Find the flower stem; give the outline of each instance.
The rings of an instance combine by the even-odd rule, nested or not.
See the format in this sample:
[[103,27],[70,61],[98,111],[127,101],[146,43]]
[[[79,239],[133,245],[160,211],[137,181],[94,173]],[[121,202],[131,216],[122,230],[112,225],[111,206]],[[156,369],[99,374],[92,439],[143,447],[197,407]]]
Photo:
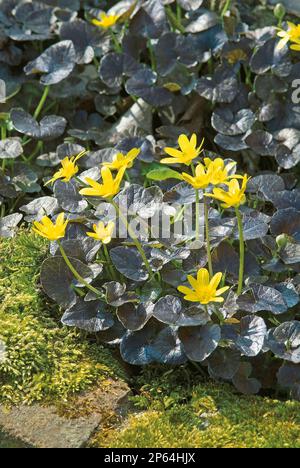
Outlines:
[[139,241],[135,233],[131,228],[126,218],[123,214],[118,205],[114,200],[111,200],[111,203],[114,207],[125,227],[127,228],[129,235],[134,243],[143,260],[150,277],[151,279],[153,276],[153,272],[142,246]]
[[[1,140],[5,140],[7,136],[7,131],[6,126],[4,123],[2,127],[1,125]],[[6,159],[3,159],[2,162],[2,170],[3,174],[5,172],[6,164]]]
[[39,116],[42,110],[48,96],[50,89],[49,85],[48,87],[47,85],[44,90],[43,94],[39,103],[34,113],[34,117],[36,120]]
[[185,29],[184,27],[178,19],[178,18],[174,13],[171,7],[167,6],[166,8],[166,12],[170,22],[174,29],[176,29],[183,34],[185,33]]
[[98,296],[102,296],[102,293],[87,282],[77,271],[73,266],[66,253],[60,241],[58,240],[57,242],[62,256],[66,264],[77,280],[85,286],[85,287]]
[[115,50],[117,53],[121,53],[122,52],[122,48],[115,34],[112,29],[110,29],[110,33],[114,46]]
[[208,202],[207,197],[204,197],[204,215],[205,221],[206,241],[207,248],[208,266],[209,271],[211,278],[213,275],[212,257],[211,254],[211,243],[209,227],[209,206]]
[[179,24],[183,24],[181,23],[182,19],[182,12],[180,4],[177,2],[176,10],[177,16],[177,20]]
[[149,39],[147,44],[148,46],[150,57],[152,71],[156,71],[157,66],[156,65],[156,60],[154,48],[152,44],[151,39]]
[[200,237],[200,201],[199,190],[197,189],[195,189],[196,197],[196,241],[199,241]]
[[111,259],[106,245],[104,244],[103,243],[103,248],[104,254],[107,264],[110,274],[113,280],[117,281],[117,278],[116,273],[111,263]]
[[39,152],[40,151],[41,151],[43,147],[43,143],[42,141],[38,141],[38,142],[32,154],[27,158],[27,162],[28,162],[32,161]]
[[244,277],[245,259],[245,245],[243,227],[243,221],[241,213],[238,207],[236,207],[235,210],[238,223],[239,236],[240,244],[240,257],[239,278],[238,289],[237,293],[239,296],[242,292],[243,288]]
[[231,1],[233,0],[226,0],[226,2],[221,12],[221,17],[223,18],[226,14],[228,10],[229,10],[231,6]]

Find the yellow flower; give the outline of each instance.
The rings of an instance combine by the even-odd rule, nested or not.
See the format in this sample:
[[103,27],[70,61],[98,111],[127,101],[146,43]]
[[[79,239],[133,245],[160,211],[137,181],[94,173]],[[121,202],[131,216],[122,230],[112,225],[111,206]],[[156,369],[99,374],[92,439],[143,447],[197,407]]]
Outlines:
[[210,183],[210,175],[203,164],[198,164],[195,170],[195,176],[192,176],[186,173],[183,173],[182,176],[183,180],[184,180],[198,190],[200,189],[204,189],[208,187]]
[[191,164],[194,159],[198,157],[203,150],[204,139],[202,140],[201,145],[197,148],[197,135],[194,133],[189,141],[188,137],[183,134],[179,136],[178,142],[180,150],[173,148],[166,147],[164,150],[167,154],[171,156],[171,158],[165,158],[161,160],[161,164],[184,164],[188,166]]
[[111,242],[113,233],[115,226],[114,222],[110,221],[106,226],[103,222],[99,222],[98,224],[94,224],[93,227],[94,232],[87,232],[88,236],[100,241],[104,244],[108,244]]
[[247,175],[244,175],[241,188],[239,182],[236,178],[225,184],[228,185],[228,191],[219,188],[215,188],[212,194],[206,194],[206,196],[216,199],[219,201],[223,202],[222,205],[223,208],[238,207],[246,202],[246,197],[245,193],[249,179]]
[[120,187],[124,174],[126,170],[126,167],[122,167],[118,172],[115,179],[113,177],[110,168],[104,167],[101,171],[102,180],[102,184],[99,183],[90,178],[86,178],[85,181],[91,187],[82,189],[79,193],[83,195],[95,197],[110,198],[116,195],[120,191]]
[[101,27],[105,29],[109,29],[110,28],[116,24],[120,17],[119,15],[108,15],[105,13],[101,13],[100,16],[100,20],[98,19],[94,19],[92,20],[92,24]]
[[225,293],[230,287],[224,287],[220,289],[217,289],[222,279],[222,274],[221,272],[214,275],[211,280],[209,273],[207,269],[200,269],[198,272],[197,279],[190,275],[188,276],[188,280],[193,289],[191,289],[185,286],[179,286],[178,290],[185,295],[184,299],[191,302],[198,302],[204,305],[214,302],[220,303],[224,302],[224,298],[220,296]]
[[51,241],[54,241],[65,237],[65,232],[69,221],[64,219],[65,214],[61,212],[58,216],[55,223],[54,223],[46,216],[42,218],[41,222],[35,221],[33,231],[39,235]]
[[140,154],[141,150],[137,148],[134,148],[125,155],[121,153],[116,154],[113,159],[112,163],[107,162],[103,163],[103,165],[111,170],[118,170],[124,167],[127,169],[132,167],[134,161],[138,156]]
[[64,158],[61,162],[62,168],[53,175],[55,176],[44,185],[46,186],[52,184],[59,179],[62,179],[62,181],[67,183],[78,173],[79,169],[76,163],[85,153],[86,155],[86,151],[83,151],[77,155],[70,158],[68,157]]
[[230,171],[236,166],[236,162],[229,163],[225,166],[224,160],[222,158],[218,158],[212,161],[210,158],[205,158],[204,161],[209,174],[210,174],[210,183],[213,185],[219,185],[227,182],[229,179],[234,178],[238,179],[243,177],[242,176],[236,175],[229,175]]
[[300,50],[300,23],[299,25],[295,25],[295,24],[291,22],[287,22],[288,26],[288,30],[287,31],[282,29],[277,34],[281,39],[278,44],[277,47],[278,50],[282,50],[289,42],[295,43],[289,47],[293,50]]
[[230,163],[225,166],[224,160],[220,158],[213,160],[206,158],[204,159],[205,167],[202,163],[198,164],[195,170],[195,177],[185,173],[182,174],[182,178],[196,189],[206,189],[210,184],[217,185],[227,182],[230,178],[242,178],[241,176],[229,175],[230,170],[237,164],[235,163]]

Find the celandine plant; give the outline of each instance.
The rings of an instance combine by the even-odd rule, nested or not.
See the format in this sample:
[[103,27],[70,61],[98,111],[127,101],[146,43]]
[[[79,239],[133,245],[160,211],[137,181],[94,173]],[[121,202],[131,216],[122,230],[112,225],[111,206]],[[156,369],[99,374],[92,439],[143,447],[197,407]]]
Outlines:
[[273,14],[269,6],[252,7],[248,2],[167,0],[114,1],[104,0],[41,2],[37,11],[34,3],[2,0],[0,10],[1,49],[0,54],[0,236],[13,237],[18,224],[38,222],[34,228],[50,241],[50,252],[41,268],[41,283],[47,295],[61,306],[64,324],[95,333],[101,342],[119,345],[123,358],[132,364],[143,365],[150,363],[181,364],[190,360],[196,362],[214,378],[231,381],[241,392],[252,393],[272,389],[288,391],[300,398],[300,328],[299,324],[300,216],[299,164],[300,160],[300,114],[297,105],[297,81],[299,73],[299,26],[279,4]]
[[[90,156],[87,151],[62,160],[62,166],[46,184],[63,201],[65,212],[53,217],[55,221],[46,216],[34,222],[34,231],[51,242],[51,256],[42,264],[41,283],[46,293],[64,309],[63,324],[80,328],[97,335],[101,343],[119,344],[123,359],[132,365],[146,365],[154,362],[175,365],[183,364],[189,360],[205,365],[213,378],[231,380],[240,391],[247,393],[257,393],[262,386],[257,377],[261,366],[274,356],[296,364],[298,352],[297,344],[280,344],[282,328],[275,315],[286,313],[292,301],[296,302],[297,292],[292,283],[258,284],[251,254],[245,250],[247,240],[255,238],[252,231],[260,231],[263,220],[255,209],[246,206],[249,176],[235,174],[237,163],[212,154],[208,158],[204,151],[204,140],[198,147],[196,135],[181,135],[178,140],[179,149],[169,147],[164,150],[171,158],[162,158],[163,165],[175,165],[169,173],[161,170],[162,183],[146,186],[130,183],[126,171],[133,170],[141,152],[141,148],[130,148],[128,153],[114,152],[96,168],[82,172],[79,166]],[[180,218],[184,228],[187,203],[193,206],[194,229],[183,230],[180,234],[173,228]],[[169,236],[153,235],[150,222],[166,223],[167,218],[170,224]],[[291,321],[283,325],[292,335],[297,332],[298,323]],[[78,215],[71,208],[76,201],[84,207]],[[171,189],[163,190],[169,174],[173,183]],[[205,229],[204,239],[199,236],[200,225]],[[269,319],[258,314],[267,308]],[[202,203],[206,207],[202,218],[199,207]],[[176,193],[177,202],[174,206],[170,201]],[[286,363],[279,374],[285,373]],[[154,232],[162,232],[159,225]],[[210,205],[206,202],[210,199],[215,203]],[[235,248],[236,242],[239,246],[238,254]],[[279,326],[268,329],[273,323]]]

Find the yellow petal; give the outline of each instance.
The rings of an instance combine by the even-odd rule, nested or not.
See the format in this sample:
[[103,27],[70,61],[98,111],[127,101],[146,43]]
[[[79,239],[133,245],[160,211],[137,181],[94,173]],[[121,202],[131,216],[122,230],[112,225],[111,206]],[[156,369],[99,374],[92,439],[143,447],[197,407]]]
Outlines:
[[212,302],[221,303],[225,302],[224,301],[224,298],[220,297],[216,297],[212,299]]
[[202,269],[199,270],[197,274],[197,278],[199,285],[204,286],[208,285],[209,283],[209,273],[207,269],[202,268]]
[[290,48],[291,50],[300,51],[300,45],[296,44],[295,45],[291,45]]
[[183,298],[186,300],[192,302],[200,302],[199,299],[198,295],[196,293],[192,293],[192,294],[187,295]]
[[49,217],[45,216],[43,218],[42,216],[41,223],[48,227],[53,227],[53,224]]
[[197,177],[201,177],[201,176],[205,175],[205,168],[202,164],[198,164],[196,168],[196,175]]
[[91,196],[95,197],[93,196],[98,196],[99,192],[99,188],[98,190],[93,188],[85,188],[83,189],[82,189],[78,192],[82,195]]
[[88,232],[86,233],[87,235],[88,236],[97,240],[98,240],[98,237],[96,233]]
[[56,223],[57,226],[62,226],[64,223],[64,219],[65,215],[64,213],[60,213],[57,218]]
[[183,293],[185,295],[192,294],[194,291],[189,288],[185,286],[180,286],[177,288],[179,292]]
[[182,158],[183,156],[182,152],[177,149],[173,148],[166,147],[164,150],[167,154],[175,158]]
[[195,178],[190,175],[186,173],[182,173],[182,178],[188,183],[192,185],[195,183]]
[[90,178],[86,178],[85,181],[85,183],[89,185],[95,189],[98,189],[102,187],[103,186],[94,180]]
[[289,36],[286,37],[279,41],[279,43],[278,43],[276,48],[280,51],[280,50],[284,49],[284,48],[287,44],[289,41]]
[[107,167],[103,167],[101,171],[101,174],[103,182],[105,185],[109,185],[113,183],[113,177],[111,172],[109,168]]
[[209,158],[204,158],[204,162],[207,168],[211,165],[213,161]]
[[126,171],[126,167],[122,167],[119,171],[116,177],[116,180],[115,181],[118,186],[121,184],[123,177]]
[[181,135],[180,135],[178,139],[178,143],[182,152],[188,152],[186,151],[190,150],[190,142],[187,136],[183,134]]
[[180,159],[170,158],[165,158],[160,161],[161,164],[173,165],[171,164],[180,164],[181,162],[181,160]]
[[31,229],[37,234],[43,237],[44,238],[48,239],[48,236],[45,234],[34,228]]
[[188,275],[187,278],[188,281],[195,290],[198,288],[198,284],[197,279],[190,275]]
[[190,144],[191,146],[196,148],[197,144],[197,136],[194,132],[194,135],[193,133],[191,137]]
[[218,296],[222,295],[223,294],[231,288],[228,287],[224,287],[222,288],[218,290],[217,290],[215,295]]
[[215,274],[213,278],[211,280],[209,284],[211,288],[216,290],[222,279],[222,275],[223,276],[221,272],[220,272],[216,274]]
[[139,148],[134,148],[128,152],[127,156],[129,159],[133,159],[137,158],[140,153],[141,153],[141,149]]

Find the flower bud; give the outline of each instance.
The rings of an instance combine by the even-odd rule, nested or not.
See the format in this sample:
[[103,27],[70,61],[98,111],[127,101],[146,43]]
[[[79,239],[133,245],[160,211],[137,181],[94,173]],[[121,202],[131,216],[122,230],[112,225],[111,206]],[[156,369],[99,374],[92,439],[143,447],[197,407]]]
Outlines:
[[282,20],[286,14],[286,10],[285,6],[281,3],[276,4],[276,5],[274,9],[274,15],[276,19]]
[[288,235],[286,234],[282,234],[276,237],[276,242],[279,249],[281,249],[285,248],[288,242]]

